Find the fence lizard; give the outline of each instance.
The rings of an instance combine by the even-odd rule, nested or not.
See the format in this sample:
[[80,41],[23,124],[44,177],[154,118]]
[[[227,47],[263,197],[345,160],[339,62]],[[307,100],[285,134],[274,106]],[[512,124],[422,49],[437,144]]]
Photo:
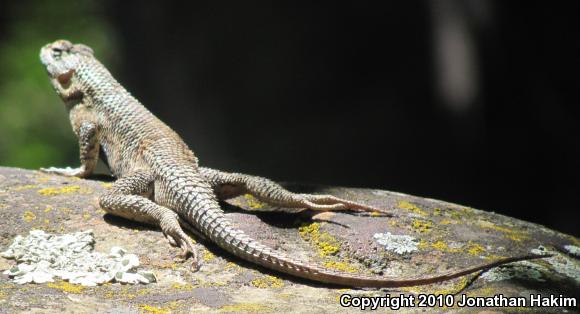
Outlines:
[[294,194],[269,179],[237,173],[228,173],[198,166],[198,160],[179,135],[150,112],[114,79],[107,69],[94,57],[92,49],[82,44],[74,44],[65,40],[59,40],[42,47],[40,54],[41,60],[58,95],[62,98],[68,111],[73,129],[79,140],[81,164],[79,168],[48,168],[43,171],[69,176],[86,177],[95,169],[100,151],[106,156],[111,173],[118,179],[109,190],[99,197],[100,206],[108,213],[136,221],[159,226],[170,243],[181,248],[185,256],[191,255],[197,268],[197,255],[191,240],[182,229],[189,230],[198,235],[208,239],[227,251],[241,258],[273,270],[312,280],[333,284],[357,287],[396,287],[428,284],[446,280],[511,262],[542,257],[537,255],[531,255],[508,258],[459,271],[431,277],[407,279],[392,279],[352,274],[331,270],[300,261],[259,243],[240,230],[233,227],[218,204],[218,196],[249,193],[266,202],[286,207],[320,210],[338,210],[379,211],[383,210],[328,195]]

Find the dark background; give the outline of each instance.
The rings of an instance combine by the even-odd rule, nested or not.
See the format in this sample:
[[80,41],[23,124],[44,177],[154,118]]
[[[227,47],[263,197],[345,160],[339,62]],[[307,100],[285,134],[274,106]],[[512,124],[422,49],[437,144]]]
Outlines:
[[[14,67],[14,59],[35,58],[25,72],[0,74],[0,114],[13,129],[0,129],[4,142],[0,141],[0,164],[34,168],[41,166],[78,163],[77,148],[66,120],[66,114],[49,85],[36,55],[41,45],[61,37],[89,44],[125,87],[181,135],[197,154],[202,165],[264,176],[279,180],[386,189],[445,200],[493,211],[542,224],[575,235],[580,235],[578,207],[580,152],[578,146],[578,66],[579,48],[577,11],[563,3],[455,0],[427,1],[284,2],[188,2],[104,1],[65,1],[59,5],[42,5],[40,1],[22,1],[0,5],[0,66]],[[19,127],[13,120],[29,101],[47,102],[22,115],[27,126]],[[13,104],[19,98],[12,84],[20,84],[25,100],[20,108]],[[49,116],[46,121],[27,118],[38,111]],[[25,97],[35,91],[39,97]]]

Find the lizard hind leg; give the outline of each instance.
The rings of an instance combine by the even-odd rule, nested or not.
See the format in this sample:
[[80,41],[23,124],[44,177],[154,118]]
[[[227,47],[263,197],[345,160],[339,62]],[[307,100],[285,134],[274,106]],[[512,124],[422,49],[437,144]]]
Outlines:
[[200,167],[198,171],[207,179],[219,198],[230,197],[245,193],[250,193],[260,200],[270,204],[293,208],[307,208],[312,210],[323,211],[350,210],[360,212],[378,212],[388,216],[390,213],[384,209],[379,208],[340,198],[330,195],[300,194],[289,191],[277,183],[269,179],[261,177],[237,173],[230,173],[208,168]]
[[180,223],[181,219],[175,212],[168,208],[157,204],[151,200],[141,195],[148,194],[152,191],[153,175],[147,171],[137,171],[116,181],[110,189],[99,198],[100,205],[107,213],[134,221],[159,226],[167,239],[171,245],[180,247],[183,253],[181,255],[184,259],[191,255],[193,260],[192,265],[192,269],[197,270],[199,266],[197,257],[198,255],[191,239],[183,230]]

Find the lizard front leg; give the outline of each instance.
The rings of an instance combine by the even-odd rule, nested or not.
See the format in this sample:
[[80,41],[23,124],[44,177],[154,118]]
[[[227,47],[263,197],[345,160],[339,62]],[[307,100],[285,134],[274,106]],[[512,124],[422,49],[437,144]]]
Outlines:
[[306,208],[314,210],[330,211],[333,210],[350,210],[368,212],[379,212],[389,214],[386,210],[343,199],[330,195],[301,194],[290,192],[275,182],[266,178],[237,173],[229,173],[209,168],[200,167],[199,171],[207,180],[214,190],[219,199],[223,199],[233,197],[245,193],[250,193],[260,200],[275,205],[294,208]]
[[47,168],[41,168],[40,170],[45,172],[68,176],[85,177],[89,176],[94,170],[98,162],[99,148],[98,138],[97,134],[98,132],[96,124],[88,121],[81,121],[77,126],[73,126],[77,135],[79,142],[81,166],[77,168],[57,168],[53,167]]
[[161,228],[163,233],[171,244],[175,246],[179,246],[183,251],[183,258],[192,255],[193,259],[192,268],[198,269],[197,253],[191,240],[179,225],[185,223],[175,212],[166,207],[161,206],[142,195],[150,195],[153,189],[154,176],[148,171],[139,171],[127,176],[123,177],[116,181],[110,189],[104,194],[99,199],[100,206],[107,212],[111,214],[135,221],[157,226]]

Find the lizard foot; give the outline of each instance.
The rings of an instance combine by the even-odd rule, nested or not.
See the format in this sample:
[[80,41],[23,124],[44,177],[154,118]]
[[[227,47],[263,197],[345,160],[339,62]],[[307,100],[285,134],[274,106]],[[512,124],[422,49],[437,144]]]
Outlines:
[[181,247],[182,253],[178,255],[178,259],[185,260],[191,256],[192,260],[192,265],[191,267],[192,271],[197,271],[200,265],[199,265],[197,257],[198,255],[196,250],[191,239],[182,229],[180,226],[178,216],[174,213],[170,213],[163,216],[160,222],[160,226],[164,235],[168,241],[172,246]]
[[303,194],[298,195],[302,198],[302,205],[312,210],[328,211],[351,210],[359,212],[377,212],[382,214],[385,216],[393,216],[393,214],[383,209],[378,208],[339,198],[332,195],[323,195]]
[[47,173],[74,177],[83,177],[85,173],[85,171],[83,167],[73,168],[69,167],[63,168],[50,167],[48,168],[40,168],[40,171]]

